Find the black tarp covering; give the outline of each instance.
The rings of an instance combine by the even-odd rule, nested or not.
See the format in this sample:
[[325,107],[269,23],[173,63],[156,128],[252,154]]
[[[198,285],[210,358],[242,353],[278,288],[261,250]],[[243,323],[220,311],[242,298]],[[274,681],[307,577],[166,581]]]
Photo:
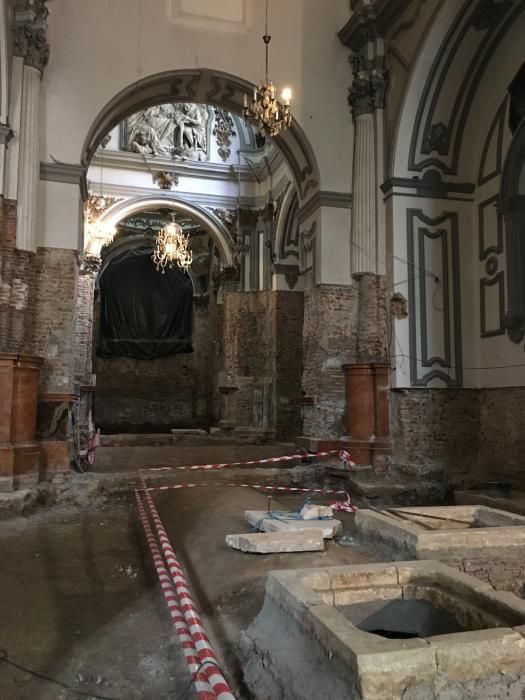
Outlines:
[[110,259],[103,269],[99,280],[101,303],[100,338],[97,353],[100,357],[107,358],[118,356],[139,359],[153,359],[175,354],[192,352],[191,336],[193,289],[190,278],[175,265],[163,273],[157,271],[151,258],[152,252],[151,247],[123,251]]

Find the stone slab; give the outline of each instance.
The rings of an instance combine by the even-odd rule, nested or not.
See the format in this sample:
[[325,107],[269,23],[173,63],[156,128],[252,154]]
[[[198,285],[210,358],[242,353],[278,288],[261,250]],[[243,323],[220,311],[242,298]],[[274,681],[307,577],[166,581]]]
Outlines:
[[324,551],[324,540],[323,533],[317,529],[300,531],[244,534],[234,534],[226,536],[226,544],[231,547],[247,553],[256,553],[260,554],[294,552]]
[[306,521],[286,516],[294,514],[287,514],[270,516],[267,511],[245,511],[245,518],[251,525],[264,532],[273,532],[315,530],[321,531],[325,539],[331,539],[342,529],[342,525],[340,521],[335,519],[313,520]]

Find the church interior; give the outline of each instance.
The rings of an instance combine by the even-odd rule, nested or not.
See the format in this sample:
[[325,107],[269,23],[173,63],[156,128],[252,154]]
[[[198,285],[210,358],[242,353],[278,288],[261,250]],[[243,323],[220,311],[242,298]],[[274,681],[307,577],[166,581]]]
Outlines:
[[525,261],[525,1],[518,0],[0,0],[0,699],[5,700],[316,700],[481,700],[525,698]]

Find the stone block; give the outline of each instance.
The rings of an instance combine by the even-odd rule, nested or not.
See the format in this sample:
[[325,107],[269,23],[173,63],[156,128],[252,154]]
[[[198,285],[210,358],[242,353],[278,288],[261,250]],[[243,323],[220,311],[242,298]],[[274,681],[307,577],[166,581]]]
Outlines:
[[341,521],[334,519],[328,520],[306,521],[293,517],[289,514],[270,515],[267,511],[245,511],[245,518],[251,525],[264,532],[301,531],[314,529],[322,532],[325,539],[331,539],[341,530],[342,526]]
[[301,517],[305,520],[317,520],[321,518],[329,518],[331,519],[333,515],[333,511],[331,506],[322,506],[311,504],[307,504],[303,506],[300,512]]
[[357,588],[376,587],[398,585],[398,575],[396,566],[387,564],[367,564],[363,565],[332,567],[329,568],[332,589],[345,588]]
[[324,540],[323,533],[318,530],[305,530],[298,532],[283,532],[267,533],[245,534],[235,534],[226,536],[226,544],[235,549],[248,553],[255,553],[262,554],[288,552],[324,551]]
[[525,668],[525,640],[519,633],[508,628],[498,628],[431,637],[427,640],[435,650],[439,671],[449,680],[457,682],[465,682],[499,673],[503,674],[518,671]]
[[391,600],[403,598],[403,589],[399,586],[386,586],[384,587],[377,587],[334,590],[333,593],[335,606],[345,606],[377,600]]

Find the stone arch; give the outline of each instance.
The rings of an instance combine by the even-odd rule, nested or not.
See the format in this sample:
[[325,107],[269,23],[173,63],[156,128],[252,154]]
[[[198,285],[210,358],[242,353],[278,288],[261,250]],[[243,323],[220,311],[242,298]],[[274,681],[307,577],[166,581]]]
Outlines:
[[390,177],[413,177],[431,169],[441,178],[464,176],[462,152],[468,140],[464,138],[471,113],[471,107],[480,85],[482,77],[494,53],[525,8],[522,3],[474,3],[469,0],[444,0],[412,69],[391,143]]
[[[128,86],[109,101],[97,116],[90,129],[85,140],[80,161],[85,173],[96,151],[104,136],[128,116],[144,108],[169,102],[195,102],[220,107],[238,115],[242,113],[244,95],[253,93],[254,84],[225,72],[203,69],[172,70],[149,76]],[[296,121],[292,121],[292,127],[274,139],[276,146],[281,150],[291,169],[302,204],[311,199],[320,189],[320,178],[318,164],[312,149],[303,131]]]
[[152,207],[171,206],[176,210],[189,215],[204,227],[217,244],[221,257],[222,262],[225,267],[234,266],[233,243],[228,232],[220,220],[210,212],[202,207],[184,201],[169,195],[156,197],[143,197],[124,200],[112,206],[101,216],[99,221],[114,227],[123,220],[134,214]]

